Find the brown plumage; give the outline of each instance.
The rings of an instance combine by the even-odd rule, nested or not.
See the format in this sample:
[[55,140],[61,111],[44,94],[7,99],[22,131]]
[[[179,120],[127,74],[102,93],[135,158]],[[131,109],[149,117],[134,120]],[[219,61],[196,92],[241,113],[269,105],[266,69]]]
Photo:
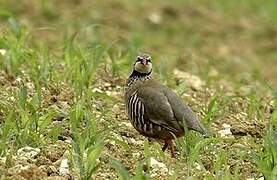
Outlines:
[[152,64],[149,55],[139,55],[134,65],[134,69],[127,81],[125,88],[125,99],[126,109],[130,120],[135,129],[142,135],[152,138],[164,140],[165,144],[162,149],[164,152],[169,146],[172,156],[174,156],[174,147],[172,143],[173,136],[180,137],[184,135],[184,123],[188,129],[197,131],[205,135],[207,132],[203,126],[199,121],[195,113],[187,106],[183,104],[181,100],[172,90],[156,81],[151,78]]

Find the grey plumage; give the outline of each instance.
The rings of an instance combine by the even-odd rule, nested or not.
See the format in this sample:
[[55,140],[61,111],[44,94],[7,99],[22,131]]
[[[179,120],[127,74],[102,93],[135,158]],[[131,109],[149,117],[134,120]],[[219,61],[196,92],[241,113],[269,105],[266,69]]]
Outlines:
[[[184,135],[184,124],[188,129],[197,131],[203,134],[207,133],[206,129],[203,126],[199,121],[195,113],[186,105],[184,105],[180,98],[171,90],[167,87],[152,79],[151,76],[151,71],[147,74],[142,74],[138,72],[133,72],[127,81],[125,89],[125,99],[126,109],[130,120],[135,129],[145,136],[153,138],[161,139],[165,141],[165,145],[163,148],[164,151],[168,146],[172,146],[171,140],[175,137],[173,136],[179,137]],[[170,147],[171,151],[173,155],[173,147]]]

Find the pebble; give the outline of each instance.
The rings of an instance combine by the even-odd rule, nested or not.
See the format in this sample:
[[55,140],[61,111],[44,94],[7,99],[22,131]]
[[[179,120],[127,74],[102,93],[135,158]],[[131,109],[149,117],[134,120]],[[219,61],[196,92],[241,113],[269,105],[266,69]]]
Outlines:
[[168,169],[164,163],[159,162],[155,159],[152,157],[150,159],[150,167],[154,169],[151,170],[154,172],[150,173],[154,176],[155,173],[156,175],[158,171],[159,173],[157,174],[166,175],[168,174]]
[[132,129],[133,127],[131,123],[129,122],[122,122],[118,125],[120,126],[124,126],[128,128],[128,129]]
[[199,170],[201,170],[201,167],[196,161],[195,164],[194,164],[196,169]]
[[93,93],[97,93],[95,92],[99,93],[103,93],[103,91],[101,89],[97,88],[93,88],[92,91]]
[[59,175],[64,176],[68,175],[69,173],[69,168],[68,159],[66,158],[64,159],[62,159],[61,162],[59,169]]
[[151,13],[153,14],[150,14],[148,18],[151,23],[156,24],[160,24],[162,19],[160,14],[159,14],[155,12]]
[[6,53],[6,50],[4,49],[0,49],[0,53],[3,57]]
[[137,141],[133,138],[128,138],[127,140],[130,144],[137,145],[143,145],[143,141]]
[[173,72],[177,80],[184,80],[184,82],[185,82],[187,86],[191,87],[193,89],[197,90],[201,90],[204,84],[204,83],[199,77],[188,73],[183,71],[177,70],[179,69],[174,69],[174,71]]
[[[245,180],[255,180],[257,178],[248,178]],[[256,180],[264,180],[264,177],[261,177]]]
[[225,137],[229,135],[232,135],[232,133],[230,129],[231,129],[231,126],[228,124],[225,123],[222,125],[224,129],[217,132],[219,133],[221,137]]
[[26,147],[20,148],[17,152],[17,156],[19,157],[23,157],[29,159],[33,158],[39,154],[40,153],[40,149],[38,148],[34,148],[27,146]]

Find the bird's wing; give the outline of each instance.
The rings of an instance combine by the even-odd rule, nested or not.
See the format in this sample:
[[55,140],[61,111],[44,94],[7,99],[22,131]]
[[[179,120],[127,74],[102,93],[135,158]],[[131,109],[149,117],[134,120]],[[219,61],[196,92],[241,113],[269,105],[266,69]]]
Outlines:
[[158,89],[160,88],[156,88],[145,86],[140,88],[137,92],[137,94],[140,100],[144,106],[145,108],[145,119],[149,119],[150,121],[163,127],[173,132],[178,132],[179,129],[180,131],[180,126],[175,118],[173,111],[169,102],[163,92]]
[[174,114],[179,123],[185,123],[188,129],[192,129],[197,131],[203,134],[207,134],[207,131],[202,124],[201,124],[196,115],[191,109],[190,107],[184,104],[183,103],[180,98],[181,97],[178,97],[176,93],[175,93],[167,87],[163,86],[162,89],[169,103],[172,108]]

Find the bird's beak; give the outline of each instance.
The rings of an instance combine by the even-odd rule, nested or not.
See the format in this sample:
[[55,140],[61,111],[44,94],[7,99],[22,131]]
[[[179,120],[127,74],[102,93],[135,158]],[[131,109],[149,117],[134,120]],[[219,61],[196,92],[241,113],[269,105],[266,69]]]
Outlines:
[[144,65],[147,65],[147,60],[143,59],[142,61],[141,59],[141,63]]

